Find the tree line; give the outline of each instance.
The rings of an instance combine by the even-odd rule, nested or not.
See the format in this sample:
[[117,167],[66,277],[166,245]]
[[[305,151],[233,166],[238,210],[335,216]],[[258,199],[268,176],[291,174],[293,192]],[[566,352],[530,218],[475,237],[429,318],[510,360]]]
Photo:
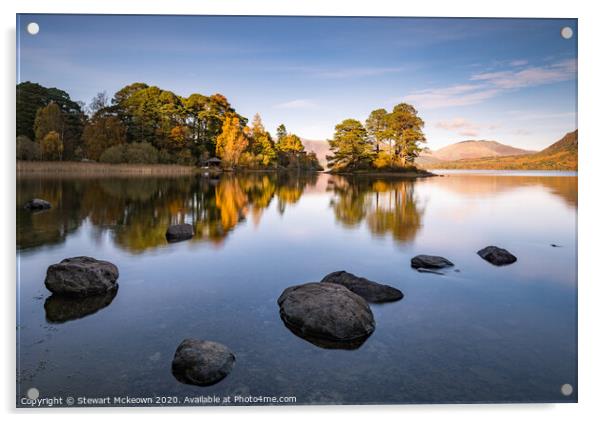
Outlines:
[[372,111],[364,124],[355,119],[346,119],[336,125],[333,139],[328,141],[332,154],[327,156],[329,168],[335,171],[347,171],[377,169],[382,170],[397,170],[412,167],[415,159],[423,149],[420,144],[426,143],[426,138],[423,132],[424,122],[418,115],[417,110],[410,104],[400,103],[389,112],[382,108]]
[[278,127],[275,140],[264,126],[258,113],[249,125],[248,119],[236,112],[225,96],[218,94],[207,96],[196,93],[184,97],[158,87],[139,82],[122,87],[110,100],[105,92],[98,93],[87,106],[72,100],[67,92],[54,88],[47,88],[32,82],[17,84],[17,158],[24,160],[90,160],[111,163],[121,163],[201,165],[214,156],[220,158],[222,167],[261,169],[293,168],[313,170],[321,169],[315,154],[306,152],[300,138],[288,132],[283,124]]

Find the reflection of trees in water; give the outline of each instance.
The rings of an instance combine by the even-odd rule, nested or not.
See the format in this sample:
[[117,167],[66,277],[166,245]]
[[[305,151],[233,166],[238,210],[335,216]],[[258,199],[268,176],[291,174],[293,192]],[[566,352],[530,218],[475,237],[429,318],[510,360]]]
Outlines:
[[331,203],[336,219],[345,227],[355,227],[365,220],[368,227],[373,234],[381,236],[391,234],[395,240],[402,243],[412,241],[420,229],[424,209],[418,205],[414,189],[414,181],[410,180],[388,179],[352,178],[335,177],[331,180],[330,188],[334,193],[334,197]]
[[[219,245],[231,231],[251,213],[255,225],[259,223],[263,210],[269,206],[275,195],[278,200],[278,210],[283,213],[286,205],[298,201],[309,182],[315,184],[316,177],[253,173],[244,175],[225,175],[218,180],[200,177],[158,178],[147,177],[87,179],[57,179],[47,178],[18,180],[17,214],[18,218],[17,247],[20,249],[61,242],[87,219],[93,225],[96,235],[100,236],[105,230],[110,230],[116,244],[132,252],[141,252],[147,249],[166,244],[165,231],[170,224],[187,222],[193,224],[197,232],[192,241],[208,241]],[[22,209],[23,203],[34,197],[45,198],[53,204],[53,209],[35,215]]]

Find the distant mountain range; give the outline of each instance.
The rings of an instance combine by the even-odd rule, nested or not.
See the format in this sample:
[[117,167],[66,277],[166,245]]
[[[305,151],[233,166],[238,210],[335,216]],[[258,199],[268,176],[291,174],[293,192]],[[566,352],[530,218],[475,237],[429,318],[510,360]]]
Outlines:
[[[578,146],[578,130],[568,133],[563,138],[543,150],[538,152],[522,150],[491,141],[475,141],[462,142],[448,146],[432,153],[423,155],[417,159],[417,164],[422,167],[434,169],[502,169],[543,170],[577,170]],[[483,142],[497,150],[497,154],[492,152],[487,153],[487,149],[480,149],[488,155],[477,156],[471,155],[475,152],[474,142],[479,143]],[[454,157],[461,153],[470,156],[460,159],[441,159],[441,157]],[[440,154],[443,150],[455,151],[454,155]]]
[[327,167],[326,155],[330,153],[328,141],[318,140],[312,140],[302,139],[302,142],[306,150],[306,151],[315,153],[321,165],[325,168]]
[[[566,134],[561,140],[540,151],[536,151],[521,149],[490,140],[469,140],[456,143],[434,151],[425,152],[415,160],[419,167],[434,169],[536,169],[577,170],[578,130]],[[301,139],[306,150],[315,152],[320,163],[326,168],[326,156],[329,152],[329,146],[327,141]]]
[[442,161],[451,161],[469,159],[473,159],[485,157],[496,157],[516,155],[523,155],[535,153],[536,151],[525,150],[502,144],[496,141],[478,140],[468,140],[453,144],[431,152],[424,153],[417,161],[418,164],[429,163],[434,163]]

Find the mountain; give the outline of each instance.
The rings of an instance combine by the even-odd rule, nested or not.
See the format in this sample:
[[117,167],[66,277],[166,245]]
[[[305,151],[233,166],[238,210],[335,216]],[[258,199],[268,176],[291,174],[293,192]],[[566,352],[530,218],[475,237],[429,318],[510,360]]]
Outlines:
[[314,152],[316,155],[320,164],[326,169],[327,164],[326,155],[329,154],[329,145],[327,141],[317,140],[312,140],[302,139],[302,142],[307,152]]
[[468,140],[453,144],[432,152],[431,156],[439,160],[446,161],[452,161],[466,159],[472,159],[486,157],[520,155],[535,153],[536,151],[525,150],[502,144],[496,141],[478,140]]
[[505,169],[528,170],[578,170],[578,130],[573,132],[567,133],[563,138],[539,152],[519,155],[499,156],[491,156],[472,159],[464,159],[452,161],[441,161],[433,163],[424,162],[424,164],[418,163],[418,164],[428,168],[451,169]]

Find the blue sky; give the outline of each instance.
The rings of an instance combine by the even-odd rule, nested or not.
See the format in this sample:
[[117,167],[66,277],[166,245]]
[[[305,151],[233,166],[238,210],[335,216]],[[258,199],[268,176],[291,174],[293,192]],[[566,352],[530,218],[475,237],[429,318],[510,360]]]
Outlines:
[[[542,149],[576,127],[577,21],[570,19],[466,19],[245,17],[161,16],[19,15],[17,19],[18,65],[18,82],[29,80],[66,90],[73,99],[88,102],[98,91],[106,91],[110,96],[124,85],[140,81],[186,96],[196,91],[208,95],[218,92],[226,96],[238,112],[250,118],[259,111],[267,128],[273,132],[278,124],[284,123],[290,131],[308,139],[326,139],[331,137],[336,124],[347,117],[364,121],[372,109],[389,108],[402,101],[414,104],[424,120],[428,144],[433,150],[465,139],[491,139],[526,149]],[[26,32],[26,25],[33,20],[39,24],[40,32],[33,37]],[[561,37],[560,30],[567,25],[573,29],[575,36],[568,40]]]

